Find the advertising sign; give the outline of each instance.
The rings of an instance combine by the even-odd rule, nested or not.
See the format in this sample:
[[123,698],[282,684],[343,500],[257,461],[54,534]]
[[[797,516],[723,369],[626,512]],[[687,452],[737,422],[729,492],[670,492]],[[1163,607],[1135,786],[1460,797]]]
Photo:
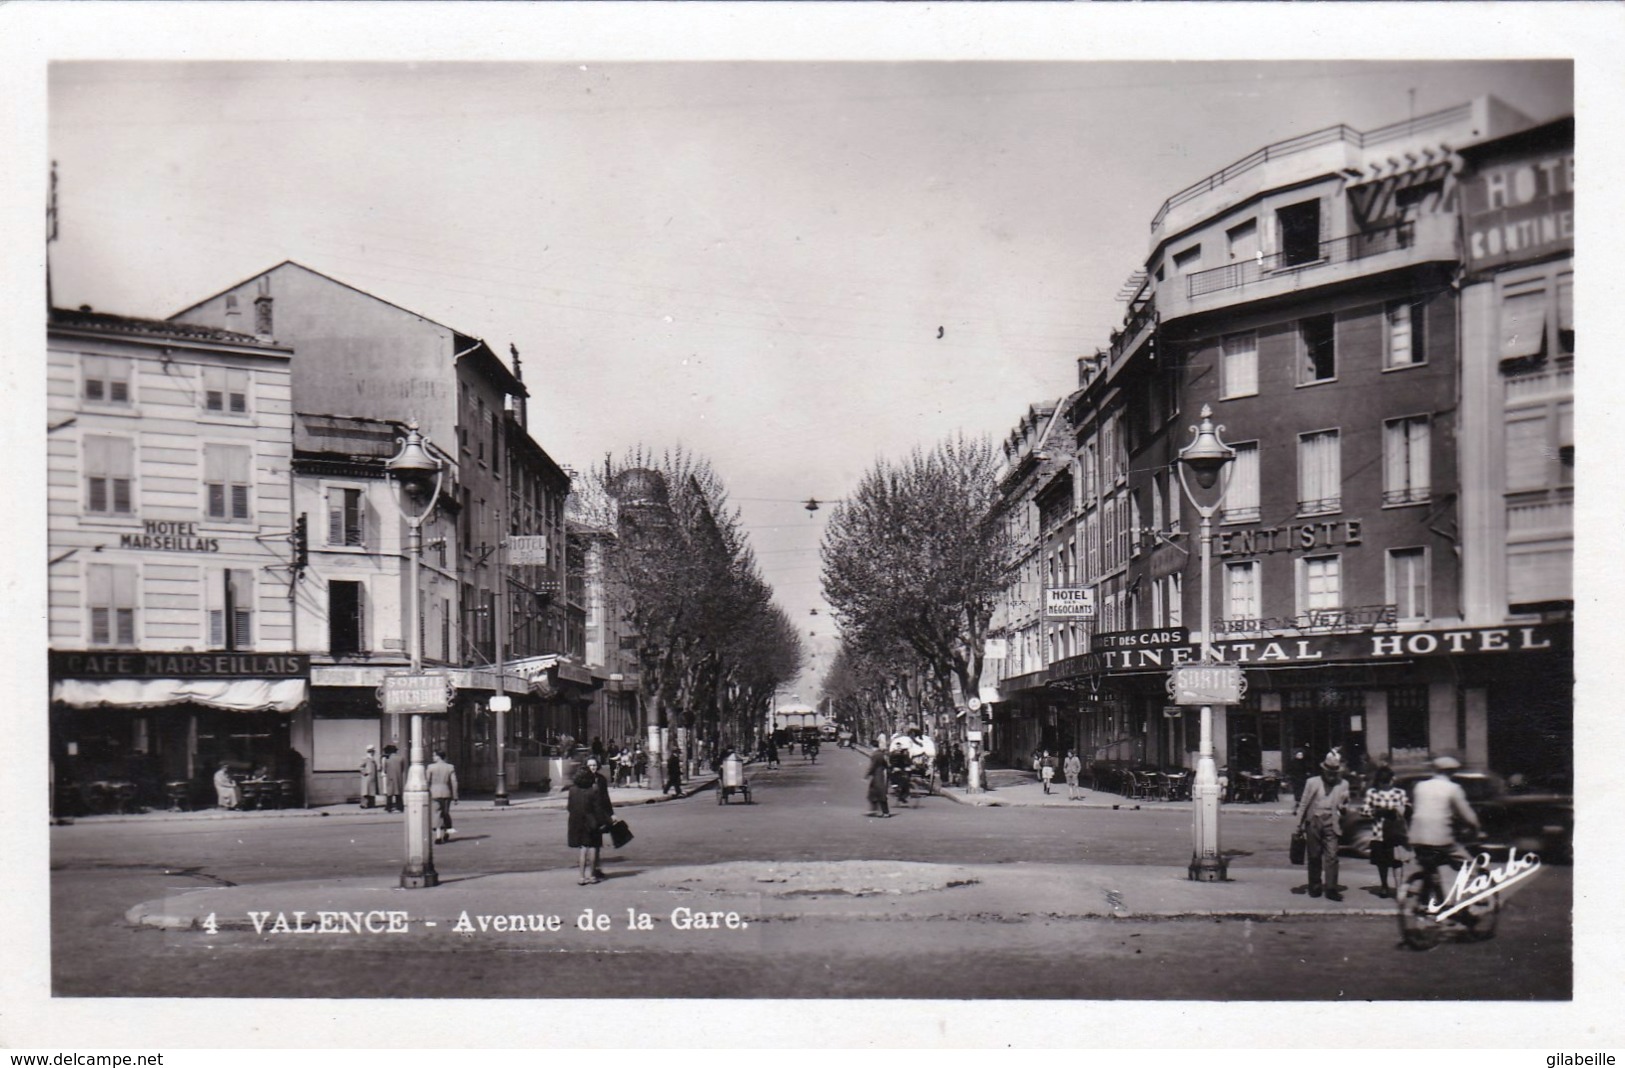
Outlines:
[[422,672],[417,674],[405,673],[385,676],[380,687],[384,714],[444,714],[448,711],[450,680],[446,674],[437,672]]
[[1471,269],[1476,270],[1572,249],[1574,242],[1573,198],[1574,152],[1570,150],[1488,166],[1461,183],[1465,256]]
[[548,556],[547,535],[513,535],[506,539],[508,562],[515,565],[545,565],[549,563]]
[[1045,617],[1051,619],[1082,620],[1094,620],[1095,614],[1094,589],[1086,587],[1058,587],[1046,589]]
[[1190,643],[1190,631],[1184,627],[1169,627],[1156,629],[1097,633],[1091,637],[1091,650],[1097,652],[1114,649],[1181,646]]
[[1240,704],[1244,687],[1242,668],[1236,664],[1186,664],[1177,666],[1170,672],[1167,688],[1175,704],[1203,706]]

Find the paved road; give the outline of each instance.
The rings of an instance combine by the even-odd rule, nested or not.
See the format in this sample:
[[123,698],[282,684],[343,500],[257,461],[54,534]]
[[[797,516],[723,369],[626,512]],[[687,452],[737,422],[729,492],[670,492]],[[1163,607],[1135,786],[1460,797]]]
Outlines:
[[[475,802],[457,808],[458,840],[436,853],[442,889],[385,892],[399,868],[403,836],[398,818],[348,814],[331,818],[238,815],[220,820],[85,821],[53,830],[53,987],[59,995],[202,995],[298,997],[460,996],[1209,998],[1520,998],[1567,998],[1570,988],[1570,871],[1552,866],[1511,899],[1496,940],[1415,954],[1398,949],[1394,922],[1364,887],[1375,882],[1369,864],[1344,862],[1350,901],[1381,913],[1278,918],[1110,918],[1032,902],[1060,900],[1081,885],[1128,884],[1152,871],[1181,867],[1189,853],[1189,814],[1163,810],[975,808],[927,797],[889,821],[864,818],[861,757],[826,749],[815,767],[790,757],[782,770],[752,772],[755,805],[718,806],[714,794],[626,810],[639,837],[624,854],[604,857],[611,880],[600,887],[575,887],[561,811],[529,807],[495,810]],[[560,915],[569,926],[584,907],[602,904],[615,913],[616,930],[603,935],[430,931],[372,937],[135,929],[124,919],[131,906],[234,883],[233,900],[276,902],[289,881],[370,881],[395,909],[455,901],[459,884],[536,887],[531,911]],[[1288,905],[1310,913],[1321,904],[1289,893],[1284,821],[1238,811],[1223,826],[1237,886],[1212,889],[1272,911]],[[848,875],[866,860],[929,873],[965,867],[984,873],[981,887],[862,899],[787,885],[767,868]],[[749,929],[675,934],[668,926],[672,879],[696,887],[761,879],[764,896],[712,900],[751,919]],[[630,893],[647,894],[659,926],[651,933],[624,931],[620,913]]]

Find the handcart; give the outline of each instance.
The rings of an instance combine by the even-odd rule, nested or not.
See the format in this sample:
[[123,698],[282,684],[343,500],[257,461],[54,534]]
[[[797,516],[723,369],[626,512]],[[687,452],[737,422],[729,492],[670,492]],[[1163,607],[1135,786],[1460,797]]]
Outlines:
[[735,754],[731,754],[721,762],[717,793],[718,804],[729,804],[732,797],[736,794],[741,795],[746,804],[752,803],[750,784],[744,773],[744,762]]

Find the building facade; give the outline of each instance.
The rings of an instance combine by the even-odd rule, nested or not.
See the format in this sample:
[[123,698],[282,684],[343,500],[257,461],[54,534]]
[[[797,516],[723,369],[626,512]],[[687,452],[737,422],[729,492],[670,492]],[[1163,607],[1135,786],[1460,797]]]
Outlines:
[[[1463,148],[1458,190],[1463,240],[1461,307],[1463,609],[1471,626],[1568,635],[1572,629],[1574,516],[1573,117]],[[1483,733],[1491,762],[1530,777],[1563,782],[1572,776],[1573,664],[1564,641],[1547,652],[1486,664]]]
[[[1215,742],[1221,767],[1292,775],[1336,747],[1356,766],[1375,758],[1407,763],[1444,750],[1497,770],[1541,773],[1508,726],[1494,746],[1491,727],[1530,695],[1516,680],[1534,673],[1556,720],[1572,699],[1560,680],[1569,655],[1563,440],[1568,425],[1564,400],[1564,249],[1491,261],[1464,289],[1463,180],[1468,162],[1566,176],[1564,159],[1493,163],[1481,153],[1532,123],[1489,97],[1372,132],[1336,127],[1267,147],[1170,198],[1152,222],[1152,251],[1101,369],[1069,403],[1081,478],[1075,506],[1081,582],[1093,589],[1096,611],[1087,651],[1051,662],[1030,685],[1070,692],[1081,713],[1084,759],[1193,767],[1195,716],[1170,705],[1165,685],[1171,666],[1196,658],[1205,622],[1219,658],[1243,665],[1248,685],[1241,705],[1215,709]],[[1181,488],[1177,460],[1205,406],[1235,454],[1214,523],[1211,620],[1202,620],[1197,512]],[[1530,358],[1537,301],[1550,361],[1521,379],[1504,361]],[[1505,457],[1511,473],[1484,469],[1482,458]],[[1481,200],[1510,181],[1489,176]],[[1553,729],[1551,748],[1562,750],[1571,738]],[[1542,219],[1568,209],[1529,206]]]
[[48,325],[48,430],[50,749],[57,812],[95,809],[114,788],[126,792],[121,804],[157,805],[175,799],[202,800],[214,770],[224,762],[240,773],[262,768],[269,777],[303,782],[302,756],[294,743],[297,713],[305,707],[310,666],[295,642],[289,350],[266,339],[234,331],[52,308]]
[[[499,691],[516,697],[515,710],[506,716],[510,786],[542,778],[549,727],[544,707],[558,695],[551,686],[566,614],[541,595],[563,570],[562,501],[568,480],[524,430],[525,385],[485,342],[290,261],[238,283],[176,314],[172,319],[229,328],[251,314],[254,330],[294,348],[291,402],[308,427],[359,421],[396,426],[415,420],[427,444],[448,460],[438,512],[448,520],[426,539],[418,625],[427,657],[443,651],[457,692],[447,717],[426,717],[427,744],[445,750],[468,790],[490,789],[496,780],[495,718],[487,703]],[[399,634],[375,625],[362,663],[324,664],[313,674],[311,699],[314,719],[336,721],[329,730],[347,732],[350,747],[372,733],[388,742],[395,733],[382,719],[375,693],[384,675],[399,671],[403,650],[381,643],[401,640]],[[388,545],[405,530],[387,486],[358,476],[351,496],[377,517]],[[503,540],[514,534],[545,539],[544,563],[517,574],[505,562]],[[331,618],[306,633],[315,647],[328,642]],[[360,469],[378,470],[377,442],[359,455]],[[592,677],[580,670],[571,686],[591,689]],[[502,672],[498,678],[498,630],[504,620]],[[381,561],[373,565],[379,581],[397,565]],[[310,456],[318,465],[334,462],[332,453]],[[363,545],[357,557],[384,553]],[[325,497],[310,502],[327,515]],[[339,615],[349,611],[349,601],[339,601]]]

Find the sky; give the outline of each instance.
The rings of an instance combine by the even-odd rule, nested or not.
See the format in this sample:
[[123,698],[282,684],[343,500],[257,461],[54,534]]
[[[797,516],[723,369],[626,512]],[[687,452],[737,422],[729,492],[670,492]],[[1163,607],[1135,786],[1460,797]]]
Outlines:
[[711,460],[740,509],[765,576],[814,655],[795,690],[808,701],[831,657],[835,624],[820,596],[817,546],[831,505],[809,513],[801,501],[837,502],[870,466],[958,432],[1003,439],[1030,404],[1062,397],[1076,380],[1076,358],[1106,345],[1124,310],[1117,293],[1149,251],[1149,221],[1167,195],[1268,143],[1341,122],[1365,130],[1492,93],[1540,121],[1574,110],[1569,62],[319,62],[152,62],[56,62],[48,69],[48,149],[57,166],[59,237],[49,250],[55,303],[160,318],[288,258],[522,356],[534,437],[559,462],[581,470],[640,443],[658,449],[678,444]]

